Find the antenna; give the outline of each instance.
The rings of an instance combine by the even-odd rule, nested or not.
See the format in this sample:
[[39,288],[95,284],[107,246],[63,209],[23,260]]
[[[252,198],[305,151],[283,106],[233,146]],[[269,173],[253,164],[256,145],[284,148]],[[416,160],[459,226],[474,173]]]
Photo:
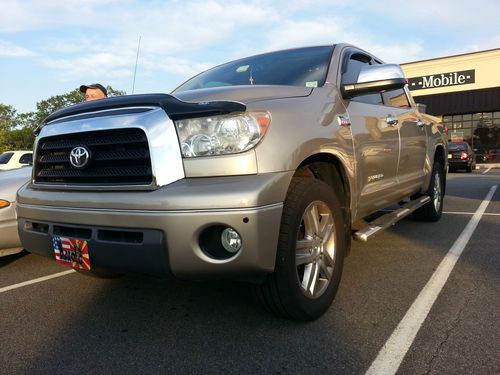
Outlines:
[[134,93],[135,85],[136,76],[138,61],[140,45],[141,40],[141,36],[139,36],[137,51],[136,58],[134,73],[133,81],[132,94]]

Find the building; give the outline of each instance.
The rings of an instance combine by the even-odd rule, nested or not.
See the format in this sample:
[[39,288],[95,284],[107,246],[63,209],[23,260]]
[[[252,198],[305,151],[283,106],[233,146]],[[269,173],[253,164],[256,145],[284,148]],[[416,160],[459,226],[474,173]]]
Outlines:
[[500,163],[500,49],[489,50],[413,62],[401,65],[408,80],[408,84],[416,102],[425,105],[427,113],[440,117],[448,130],[449,142],[455,142],[464,141],[470,144],[475,151],[477,161],[483,163]]

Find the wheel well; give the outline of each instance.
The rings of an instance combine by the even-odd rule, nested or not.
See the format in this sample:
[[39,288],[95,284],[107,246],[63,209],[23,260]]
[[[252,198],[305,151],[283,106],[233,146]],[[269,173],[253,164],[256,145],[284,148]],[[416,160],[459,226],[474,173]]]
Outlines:
[[320,180],[331,186],[342,206],[341,208],[344,218],[347,249],[350,249],[351,229],[351,217],[350,206],[351,196],[349,182],[346,171],[338,158],[329,154],[318,154],[308,158],[302,162],[295,172],[294,177],[308,177]]

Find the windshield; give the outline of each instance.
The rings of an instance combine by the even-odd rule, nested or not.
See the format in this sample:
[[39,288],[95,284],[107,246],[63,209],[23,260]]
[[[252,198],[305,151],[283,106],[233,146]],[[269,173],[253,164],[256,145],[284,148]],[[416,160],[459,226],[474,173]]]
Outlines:
[[13,153],[11,152],[5,152],[0,155],[0,164],[7,164],[13,155]]
[[196,89],[215,87],[241,85],[275,85],[319,87],[325,83],[327,72],[334,46],[324,46],[322,47],[312,47],[273,52],[246,58],[224,64],[204,72],[192,78],[176,89],[173,93]]

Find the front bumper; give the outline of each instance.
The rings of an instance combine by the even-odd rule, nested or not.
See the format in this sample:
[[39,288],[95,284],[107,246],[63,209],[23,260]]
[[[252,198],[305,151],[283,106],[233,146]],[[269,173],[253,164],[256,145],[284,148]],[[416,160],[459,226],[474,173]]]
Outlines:
[[456,168],[465,168],[472,165],[472,161],[468,160],[452,159],[451,157],[449,160],[448,158],[449,167]]
[[[291,176],[290,172],[277,174],[183,180],[153,192],[57,192],[34,190],[28,186],[18,192],[18,227],[22,243],[28,251],[53,258],[52,237],[56,235],[87,240],[91,266],[119,272],[143,273],[174,276],[181,279],[196,279],[219,278],[248,279],[272,272],[274,268],[283,201]],[[199,236],[206,227],[221,226],[232,226],[242,237],[242,249],[230,259],[215,259],[200,247]]]

